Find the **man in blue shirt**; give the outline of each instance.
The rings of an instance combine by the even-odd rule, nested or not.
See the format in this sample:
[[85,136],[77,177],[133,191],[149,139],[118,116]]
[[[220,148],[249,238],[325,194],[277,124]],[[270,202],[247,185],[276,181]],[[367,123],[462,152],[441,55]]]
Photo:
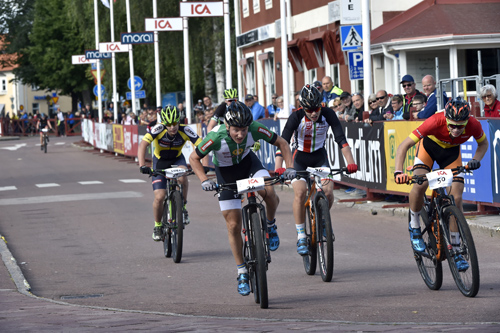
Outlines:
[[256,101],[255,100],[253,95],[249,94],[245,96],[245,105],[251,110],[253,117],[253,121],[263,118],[265,118],[265,108]]
[[271,104],[267,106],[268,116],[270,117],[274,117],[275,114],[278,109],[277,100],[278,97],[277,94],[272,94],[272,102]]
[[329,101],[334,99],[338,97],[342,94],[343,90],[336,86],[335,87],[332,80],[330,76],[326,76],[322,78],[323,93],[322,91],[323,97],[323,101],[327,106],[329,102]]
[[[424,108],[417,115],[419,119],[424,119],[428,118],[434,114],[438,109],[437,100],[437,96],[436,81],[432,75],[427,75],[422,78],[422,82],[423,90],[427,98],[426,104]],[[445,92],[443,92],[442,100],[441,102],[443,109],[448,100],[447,96]]]

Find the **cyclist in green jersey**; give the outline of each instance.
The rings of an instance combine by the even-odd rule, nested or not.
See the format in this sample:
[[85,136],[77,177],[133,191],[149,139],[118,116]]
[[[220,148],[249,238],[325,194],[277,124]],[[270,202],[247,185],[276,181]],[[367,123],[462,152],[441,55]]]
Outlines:
[[[218,183],[234,183],[239,180],[251,177],[269,177],[269,173],[258,158],[251,150],[253,144],[261,139],[281,149],[287,168],[283,174],[285,178],[291,179],[295,177],[290,149],[286,141],[263,125],[254,121],[251,111],[245,104],[235,101],[228,106],[224,118],[224,123],[214,128],[197,147],[189,159],[191,167],[200,180],[203,190],[208,191],[214,190],[217,185],[213,180],[207,178],[200,160],[213,151],[213,160]],[[226,222],[230,246],[238,268],[238,292],[245,297],[250,293],[248,270],[245,266],[242,253],[243,242],[241,236],[242,217],[241,212],[241,196],[235,195],[233,191],[228,190],[219,192],[219,205]],[[257,191],[266,204],[270,250],[275,251],[279,246],[279,239],[275,222],[275,213],[279,203],[279,199],[272,186],[266,186],[264,190]]]

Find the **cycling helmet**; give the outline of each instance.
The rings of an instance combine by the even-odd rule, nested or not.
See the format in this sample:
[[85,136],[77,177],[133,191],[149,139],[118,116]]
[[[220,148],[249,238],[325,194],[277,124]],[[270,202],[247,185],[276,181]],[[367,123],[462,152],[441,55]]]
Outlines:
[[168,105],[160,111],[160,116],[161,122],[163,125],[167,125],[175,123],[178,123],[180,119],[180,115],[177,111],[176,107],[172,105]]
[[299,97],[299,102],[300,104],[304,109],[311,110],[317,109],[321,105],[322,99],[322,95],[317,88],[312,85],[308,84],[304,86],[300,92]]
[[453,121],[464,121],[468,119],[470,114],[470,109],[469,104],[465,101],[464,101],[459,98],[457,98],[450,101],[446,104],[445,111],[445,117]]
[[229,126],[242,127],[246,127],[250,125],[253,120],[253,116],[249,108],[245,104],[235,101],[228,105],[224,118],[225,118],[226,125],[229,129]]
[[233,88],[228,89],[224,90],[224,97],[226,100],[231,99],[238,99],[238,94],[237,89]]

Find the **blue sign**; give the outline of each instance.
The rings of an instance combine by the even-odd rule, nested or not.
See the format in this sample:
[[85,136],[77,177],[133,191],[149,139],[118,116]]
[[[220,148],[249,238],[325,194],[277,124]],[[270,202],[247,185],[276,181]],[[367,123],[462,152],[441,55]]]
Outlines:
[[362,25],[352,25],[348,26],[340,26],[341,32],[341,49],[344,51],[352,50],[356,50],[362,47]]
[[[138,99],[142,99],[146,98],[146,94],[144,90],[137,90],[139,91],[135,91],[135,98]],[[130,92],[126,92],[126,98],[127,100],[131,100],[132,98],[132,93]]]
[[[98,85],[95,85],[93,89],[93,92],[96,97],[98,96]],[[101,84],[101,98],[105,93],[105,86]]]
[[[95,63],[91,63],[91,69],[93,70],[97,70],[97,62]],[[98,60],[100,61],[100,66],[101,70],[103,68],[103,64],[102,60]]]
[[121,33],[121,43],[124,44],[149,44],[154,43],[154,33],[152,32],[134,32],[130,33]]
[[[136,91],[142,89],[143,85],[143,81],[140,77],[136,76],[134,76],[134,86]],[[127,84],[128,88],[131,90],[132,90],[131,83],[131,79],[128,79]]]
[[363,63],[363,52],[361,51],[357,51],[353,52],[349,52],[348,54],[349,74],[350,80],[362,80],[364,77],[363,72],[364,74]]
[[88,59],[92,60],[97,59],[111,59],[112,57],[112,53],[109,52],[105,53],[101,53],[97,50],[86,50],[85,53],[85,58]]

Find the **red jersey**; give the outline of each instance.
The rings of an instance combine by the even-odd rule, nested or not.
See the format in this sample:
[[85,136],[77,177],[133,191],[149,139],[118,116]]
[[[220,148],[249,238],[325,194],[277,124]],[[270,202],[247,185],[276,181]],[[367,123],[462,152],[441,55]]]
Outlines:
[[426,120],[408,136],[415,142],[417,142],[425,137],[427,137],[435,142],[443,148],[448,148],[457,146],[467,141],[472,135],[478,143],[479,143],[486,139],[486,136],[479,121],[475,117],[470,117],[464,130],[460,136],[453,138],[450,134],[447,124],[444,112],[438,112]]
[[485,117],[500,117],[500,102],[499,100],[495,100],[495,103],[490,107],[486,105],[485,106],[484,110],[485,112]]

